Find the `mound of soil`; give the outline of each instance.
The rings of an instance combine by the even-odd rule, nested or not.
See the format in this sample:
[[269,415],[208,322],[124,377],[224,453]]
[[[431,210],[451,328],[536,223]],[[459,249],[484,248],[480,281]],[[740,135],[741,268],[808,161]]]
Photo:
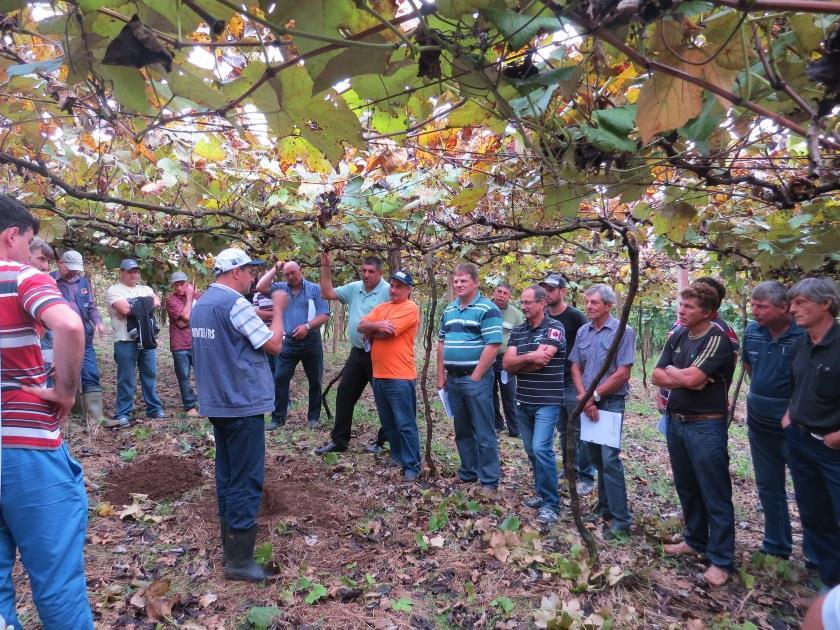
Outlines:
[[203,484],[204,480],[199,463],[186,458],[167,455],[149,457],[126,466],[110,470],[103,480],[104,500],[114,505],[131,504],[131,493],[148,494],[150,499],[158,501],[176,498],[188,491]]

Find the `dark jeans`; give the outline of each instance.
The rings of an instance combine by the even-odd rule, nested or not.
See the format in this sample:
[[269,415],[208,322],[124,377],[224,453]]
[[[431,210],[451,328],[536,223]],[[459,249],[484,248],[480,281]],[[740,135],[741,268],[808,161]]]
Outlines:
[[198,407],[198,402],[197,397],[190,382],[190,373],[193,366],[193,360],[191,350],[188,349],[184,350],[173,350],[172,353],[176,377],[178,382],[179,388],[184,410],[188,411]]
[[[574,409],[577,403],[576,392],[574,387],[571,383],[567,383],[564,390],[564,405],[560,412],[558,423],[558,430],[560,437],[560,447],[562,455],[563,463],[565,469],[566,454],[564,445],[568,422],[570,414]],[[596,469],[591,461],[589,449],[582,446],[579,440],[580,433],[579,428],[575,435],[570,437],[570,439],[575,439],[577,443],[575,463],[575,468],[578,480],[586,481],[594,483],[595,479]]]
[[134,341],[115,341],[114,346],[114,356],[117,369],[117,395],[115,417],[131,417],[134,407],[135,379],[135,368],[139,369],[142,393],[146,406],[146,417],[155,417],[163,413],[163,405],[156,391],[156,349],[141,350]]
[[[620,449],[604,445],[582,442],[581,447],[587,450],[591,459],[598,473],[598,511],[606,520],[613,519],[612,530],[628,531],[632,523],[632,519],[628,507],[626,485],[623,464],[620,458]],[[623,413],[625,406],[625,399],[621,396],[609,396],[595,404],[600,410]]]
[[209,418],[213,426],[216,447],[215,466],[216,488],[219,516],[229,527],[240,530],[249,528],[255,525],[262,495],[264,478],[265,435],[263,414],[245,417],[233,418]]
[[[343,368],[336,395],[334,428],[331,433],[331,439],[337,446],[346,449],[350,441],[354,409],[365,388],[372,380],[372,367],[370,355],[362,349],[353,347]],[[376,442],[382,446],[387,440],[384,429],[380,427]]]
[[558,512],[560,501],[558,489],[558,481],[554,443],[554,433],[560,411],[562,405],[538,405],[517,403],[517,420],[523,445],[532,467],[536,492],[543,500],[545,505]]
[[[502,431],[506,424],[508,432],[513,435],[518,434],[517,415],[515,398],[516,384],[516,378],[513,374],[509,374],[507,383],[502,383],[501,379],[502,367],[502,356],[498,356],[493,366],[494,379],[493,388],[493,397],[495,417],[495,427],[497,431]],[[503,418],[502,411],[505,413]]]
[[466,481],[479,480],[483,486],[498,487],[500,472],[498,444],[496,437],[492,395],[493,371],[488,369],[479,382],[473,381],[469,375],[461,376],[446,375],[446,384],[449,400],[454,417],[455,440],[461,463],[458,474],[461,479]]
[[404,471],[419,473],[421,469],[421,458],[416,413],[416,395],[415,380],[391,379],[374,378],[372,383],[377,409],[382,427],[391,449],[391,457],[402,465]]
[[86,345],[84,352],[81,370],[81,384],[83,393],[98,391],[102,390],[100,382],[100,377],[95,349],[92,345]]
[[307,422],[314,424],[320,421],[322,380],[323,374],[323,352],[320,333],[313,331],[300,341],[287,337],[284,341],[282,350],[278,356],[277,369],[275,380],[275,408],[272,414],[272,420],[281,425],[285,423],[289,404],[289,387],[297,364],[301,361],[309,384],[309,402],[307,416]]
[[[748,435],[758,493],[764,515],[764,537],[761,551],[768,554],[787,558],[792,552],[792,538],[785,478],[785,468],[788,463],[788,444],[778,418],[771,425],[756,418],[748,410]],[[817,558],[812,549],[806,531],[803,535],[803,552],[807,560],[818,565]]]
[[821,441],[792,425],[784,430],[789,446],[789,465],[794,484],[803,529],[807,534],[809,545],[818,561],[819,578],[826,586],[832,587],[840,583],[840,450],[830,448]]
[[700,553],[705,553],[712,564],[728,571],[734,570],[734,513],[729,466],[727,423],[725,419],[682,422],[669,413],[666,438],[675,485],[681,503],[686,529],[684,537],[687,544]]

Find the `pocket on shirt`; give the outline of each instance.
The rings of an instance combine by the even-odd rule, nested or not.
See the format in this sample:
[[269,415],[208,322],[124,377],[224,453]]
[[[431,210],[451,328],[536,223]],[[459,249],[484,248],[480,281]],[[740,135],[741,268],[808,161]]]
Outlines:
[[815,386],[815,394],[820,397],[825,398],[829,398],[833,396],[837,396],[838,388],[838,375],[831,368],[831,366],[824,366],[820,365],[816,367]]

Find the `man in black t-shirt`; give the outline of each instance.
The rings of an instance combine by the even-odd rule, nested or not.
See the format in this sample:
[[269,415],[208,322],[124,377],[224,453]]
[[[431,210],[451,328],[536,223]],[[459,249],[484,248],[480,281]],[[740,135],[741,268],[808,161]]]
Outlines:
[[552,526],[558,519],[560,505],[554,443],[554,432],[564,398],[564,367],[567,345],[562,325],[545,315],[546,293],[540,286],[531,286],[522,292],[520,302],[526,321],[512,331],[503,360],[504,370],[517,375],[516,395],[517,423],[522,440],[534,473],[536,496],[523,500],[523,506],[540,509],[536,520],[539,525]]
[[[586,316],[579,310],[565,303],[567,284],[564,278],[557,274],[550,274],[539,284],[547,293],[547,304],[546,315],[562,324],[566,333],[567,357],[574,345],[579,328],[588,323]],[[596,470],[591,461],[587,448],[580,448],[579,433],[572,437],[577,441],[576,448],[575,468],[577,476],[577,491],[579,495],[590,494],[594,489],[595,474]],[[566,429],[569,416],[577,404],[576,391],[571,385],[571,364],[567,359],[565,364],[564,381],[570,386],[565,389],[564,404],[560,412],[558,427],[565,472],[565,457]]]
[[682,507],[685,524],[684,542],[664,546],[664,552],[675,555],[705,553],[712,564],[703,576],[711,586],[725,585],[734,569],[734,516],[727,444],[727,395],[735,356],[732,346],[725,333],[711,322],[719,301],[714,289],[702,284],[695,284],[680,293],[679,319],[683,328],[671,335],[653,372],[652,379],[655,385],[671,390],[665,412],[667,416],[666,437],[675,485]]

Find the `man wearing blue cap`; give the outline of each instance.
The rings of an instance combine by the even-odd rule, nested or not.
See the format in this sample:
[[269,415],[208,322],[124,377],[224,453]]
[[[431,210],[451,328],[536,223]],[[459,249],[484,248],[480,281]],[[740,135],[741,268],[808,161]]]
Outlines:
[[161,303],[159,298],[149,286],[138,284],[139,276],[139,265],[135,259],[125,259],[120,262],[118,283],[108,288],[106,297],[114,334],[114,356],[117,367],[117,393],[114,420],[104,424],[109,427],[122,428],[130,426],[133,416],[135,384],[135,366],[139,369],[142,393],[146,406],[146,417],[154,419],[166,419],[162,403],[156,390],[156,347],[143,347],[129,334],[128,326],[133,307],[141,300],[150,301],[153,308],[159,308]]
[[213,425],[216,448],[215,464],[216,488],[225,563],[225,579],[259,582],[272,575],[252,559],[257,530],[256,519],[263,490],[265,445],[264,414],[274,409],[274,383],[266,353],[276,356],[282,348],[284,335],[283,312],[288,302],[288,293],[276,290],[272,297],[274,310],[270,328],[265,325],[244,295],[250,288],[256,263],[242,249],[230,248],[219,253],[214,262],[215,281],[195,305],[190,318],[193,354],[200,409]]
[[175,271],[170,277],[172,292],[166,299],[165,303],[170,325],[170,347],[184,410],[187,416],[194,417],[199,416],[197,397],[190,382],[190,374],[193,368],[192,347],[192,340],[190,328],[190,318],[193,305],[198,296],[195,292],[195,287],[189,282],[186,274],[181,271]]

